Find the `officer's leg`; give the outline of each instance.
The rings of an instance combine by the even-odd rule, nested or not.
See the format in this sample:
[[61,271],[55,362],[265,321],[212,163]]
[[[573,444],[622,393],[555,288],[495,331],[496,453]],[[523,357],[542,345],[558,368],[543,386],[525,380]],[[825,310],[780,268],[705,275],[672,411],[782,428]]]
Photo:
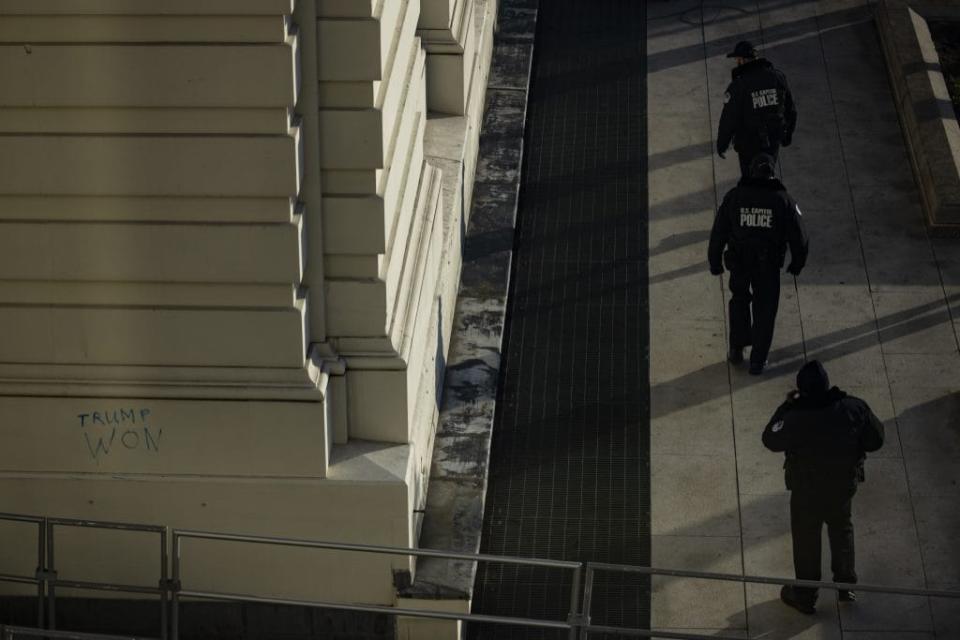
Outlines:
[[771,143],[764,151],[772,156],[779,165],[779,157],[780,145],[779,141],[772,141]]
[[760,151],[759,145],[743,143],[741,145],[737,150],[742,177],[750,177],[750,165],[753,159]]
[[[815,495],[795,491],[791,492],[791,526],[794,566],[797,579],[818,581],[821,577],[821,534],[823,521],[818,507]],[[794,591],[798,597],[805,598],[812,603],[817,599],[817,589],[796,587]]]
[[772,342],[776,316],[779,304],[780,286],[780,273],[776,266],[759,266],[752,274],[753,294],[753,330],[752,334],[753,342],[750,358],[752,364],[765,364]]
[[825,514],[831,550],[831,566],[834,582],[857,583],[857,578],[855,567],[854,531],[851,517],[852,493],[840,497]]
[[750,290],[749,272],[743,269],[730,269],[728,284],[731,294],[729,305],[730,339],[729,346],[731,350],[740,349],[751,344],[751,314],[750,309],[752,297]]

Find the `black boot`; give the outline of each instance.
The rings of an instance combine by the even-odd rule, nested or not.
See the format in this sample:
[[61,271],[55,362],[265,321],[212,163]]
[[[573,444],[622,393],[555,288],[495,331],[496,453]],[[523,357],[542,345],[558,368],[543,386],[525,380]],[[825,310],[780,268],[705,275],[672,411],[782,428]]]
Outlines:
[[761,362],[750,362],[749,373],[751,375],[761,375],[767,364],[766,360]]
[[838,590],[838,600],[842,602],[855,602],[857,598],[856,592],[852,590]]
[[731,347],[728,352],[727,360],[732,364],[741,364],[744,360],[742,347],[738,348]]
[[812,600],[808,597],[799,596],[793,587],[789,586],[783,586],[780,593],[781,600],[786,604],[804,614],[815,614],[815,596]]

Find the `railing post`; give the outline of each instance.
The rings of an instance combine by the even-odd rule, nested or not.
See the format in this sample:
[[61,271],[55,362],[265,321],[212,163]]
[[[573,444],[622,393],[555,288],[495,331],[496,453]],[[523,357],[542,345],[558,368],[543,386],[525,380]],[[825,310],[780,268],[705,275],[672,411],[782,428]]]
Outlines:
[[38,528],[38,553],[36,574],[37,580],[37,588],[38,628],[45,628],[45,609],[44,602],[46,594],[46,565],[45,561],[46,551],[46,518],[42,518],[37,524]]
[[56,630],[56,603],[55,599],[56,581],[55,556],[54,531],[54,524],[47,519],[45,523],[47,560],[45,574],[47,580],[48,616],[48,623],[46,629]]
[[178,533],[175,529],[172,533],[172,573],[170,586],[171,588],[171,607],[170,630],[169,634],[170,640],[178,640],[179,634],[179,602],[180,580],[181,540]]
[[572,625],[569,632],[569,640],[577,640],[582,623],[580,612],[580,594],[581,574],[583,565],[582,564],[573,569],[570,602],[570,608],[568,616],[568,622]]
[[[590,619],[592,607],[592,603],[594,576],[594,568],[588,563],[586,567],[584,590],[584,595],[582,609],[582,614],[587,626],[590,624]],[[585,627],[581,627],[581,631],[580,640],[588,640],[589,632]]]
[[161,591],[160,598],[160,615],[161,625],[160,636],[161,640],[167,640],[168,636],[168,592],[170,585],[168,579],[167,527],[164,527],[160,534],[161,553],[160,556],[160,587]]

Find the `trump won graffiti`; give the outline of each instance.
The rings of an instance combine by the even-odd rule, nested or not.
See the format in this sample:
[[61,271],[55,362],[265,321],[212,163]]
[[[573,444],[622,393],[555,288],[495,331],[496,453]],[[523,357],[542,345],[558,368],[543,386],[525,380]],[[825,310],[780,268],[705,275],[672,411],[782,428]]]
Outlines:
[[129,407],[87,412],[75,415],[90,457],[99,463],[101,459],[121,451],[143,451],[155,454],[159,453],[163,430],[154,423],[151,410],[144,407]]

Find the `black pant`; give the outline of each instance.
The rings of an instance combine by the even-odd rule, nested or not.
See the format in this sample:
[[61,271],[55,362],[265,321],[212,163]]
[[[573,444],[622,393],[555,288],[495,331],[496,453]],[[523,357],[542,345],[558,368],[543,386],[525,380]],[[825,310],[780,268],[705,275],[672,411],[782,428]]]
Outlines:
[[765,364],[772,342],[776,316],[779,304],[780,286],[780,271],[776,265],[760,265],[750,268],[735,268],[730,270],[729,287],[732,295],[729,302],[730,348],[736,350],[752,344],[750,362],[756,364]]
[[776,160],[778,160],[780,145],[780,141],[770,141],[769,144],[765,145],[758,141],[739,143],[736,148],[738,155],[742,177],[750,177],[750,165],[753,159],[757,154],[762,152],[770,154]]
[[[851,517],[852,500],[855,490],[840,491],[825,489],[794,490],[791,495],[791,522],[794,565],[797,579],[821,580],[821,535],[823,523],[827,525],[831,556],[831,568],[834,582],[856,583],[854,533]],[[796,588],[795,593],[800,597],[815,601],[817,597],[817,588]]]

